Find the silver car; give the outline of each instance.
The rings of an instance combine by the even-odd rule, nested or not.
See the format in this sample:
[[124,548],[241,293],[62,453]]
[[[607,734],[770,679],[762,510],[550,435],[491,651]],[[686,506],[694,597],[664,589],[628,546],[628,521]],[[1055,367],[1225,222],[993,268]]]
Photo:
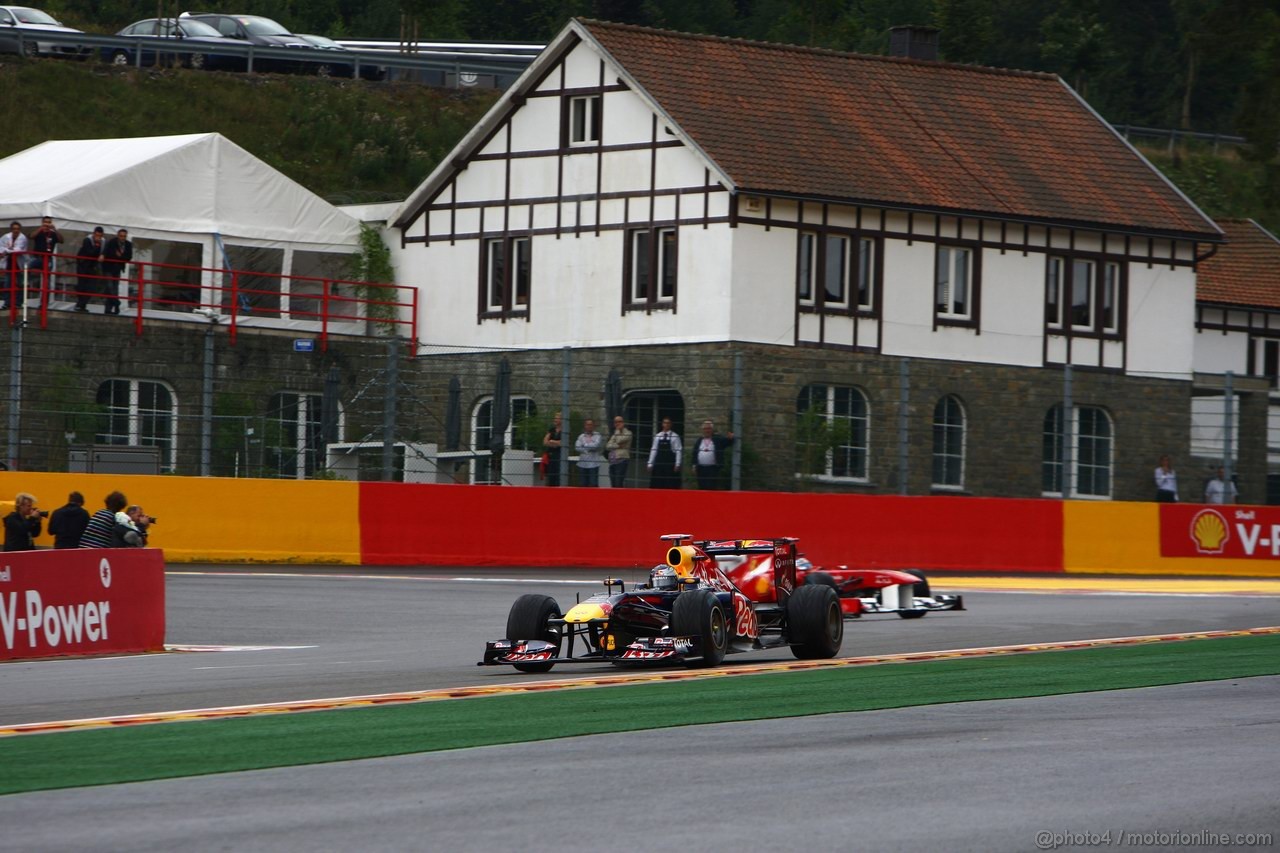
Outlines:
[[40,34],[53,32],[71,34],[84,32],[63,25],[53,17],[40,10],[23,6],[0,6],[0,52],[15,53],[22,52],[29,56],[61,56],[71,58],[83,58],[88,55],[88,49],[82,46],[63,42],[45,41],[39,39]]

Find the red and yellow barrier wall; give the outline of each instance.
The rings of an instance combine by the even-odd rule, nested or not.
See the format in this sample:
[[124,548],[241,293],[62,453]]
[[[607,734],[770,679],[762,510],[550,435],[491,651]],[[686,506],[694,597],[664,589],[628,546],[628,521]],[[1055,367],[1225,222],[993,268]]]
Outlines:
[[60,507],[71,489],[84,493],[89,511],[99,509],[106,493],[117,488],[160,520],[151,537],[170,562],[250,562],[316,564],[631,567],[658,562],[663,550],[658,535],[684,532],[702,538],[787,535],[799,537],[803,551],[817,563],[966,571],[1280,576],[1280,507],[1202,507],[1137,503],[970,498],[939,496],[919,497],[510,487],[0,472],[0,499],[10,500],[18,490],[36,494],[45,510]]

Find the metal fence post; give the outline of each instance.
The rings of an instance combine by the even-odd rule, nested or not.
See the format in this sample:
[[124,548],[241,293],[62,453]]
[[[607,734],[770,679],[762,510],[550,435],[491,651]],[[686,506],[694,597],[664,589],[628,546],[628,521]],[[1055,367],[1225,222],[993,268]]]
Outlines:
[[[743,384],[743,357],[741,352],[736,352],[734,356],[731,423],[729,428],[736,438],[741,435],[743,406],[742,394]],[[734,491],[741,490],[741,440],[735,440],[731,447],[731,476],[730,489]]]
[[206,477],[211,476],[213,433],[214,386],[214,327],[212,323],[206,330],[204,341],[201,418],[201,461],[200,466],[201,476]]
[[1228,484],[1232,483],[1234,447],[1234,410],[1233,371],[1226,371],[1224,378],[1224,430],[1223,459],[1222,466],[1224,470],[1223,480],[1224,484],[1223,502],[1230,503],[1230,488]]
[[1073,403],[1073,378],[1071,365],[1067,363],[1064,367],[1064,373],[1062,435],[1063,444],[1062,451],[1062,496],[1064,500],[1070,498],[1072,494],[1073,474],[1073,436],[1074,432]]
[[383,426],[382,469],[382,481],[387,482],[394,481],[394,453],[397,399],[399,344],[398,338],[387,341],[387,353],[388,361],[385,375]]
[[573,438],[563,434],[571,431],[570,390],[571,384],[572,348],[566,345],[563,349],[562,376],[562,393],[561,408],[563,420],[562,427],[562,441],[559,456],[559,483],[563,486],[569,485],[569,448],[573,447]]
[[900,495],[908,495],[909,453],[909,413],[910,381],[909,377],[910,359],[903,358],[900,362],[900,389],[898,431],[899,478],[898,491]]
[[7,464],[11,470],[17,470],[18,449],[20,442],[20,414],[22,391],[23,325],[21,321],[12,325],[11,342],[10,366]]

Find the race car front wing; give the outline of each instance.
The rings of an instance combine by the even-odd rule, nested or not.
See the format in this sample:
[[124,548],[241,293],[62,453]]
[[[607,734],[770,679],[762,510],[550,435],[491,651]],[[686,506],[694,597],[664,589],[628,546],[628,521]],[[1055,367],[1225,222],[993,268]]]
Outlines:
[[486,643],[483,659],[477,665],[482,666],[527,663],[598,663],[604,661],[615,663],[645,663],[682,661],[700,646],[701,637],[696,635],[673,637],[639,637],[617,652],[593,651],[583,655],[560,657],[558,645],[544,640],[515,640],[505,639]]

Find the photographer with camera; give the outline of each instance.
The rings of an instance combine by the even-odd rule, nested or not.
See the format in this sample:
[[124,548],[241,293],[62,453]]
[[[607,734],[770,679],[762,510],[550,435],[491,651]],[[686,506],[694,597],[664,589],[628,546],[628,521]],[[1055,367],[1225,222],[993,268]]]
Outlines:
[[42,520],[49,512],[38,510],[36,497],[28,493],[20,492],[15,497],[15,510],[4,518],[5,534],[3,550],[7,552],[36,550],[34,539],[42,533]]
[[148,528],[157,521],[153,518],[145,514],[139,505],[131,505],[122,513],[116,514],[115,547],[147,547]]
[[89,521],[89,513],[83,508],[84,496],[76,490],[69,494],[68,504],[54,511],[49,521],[48,532],[55,537],[54,549],[78,548],[82,534]]

